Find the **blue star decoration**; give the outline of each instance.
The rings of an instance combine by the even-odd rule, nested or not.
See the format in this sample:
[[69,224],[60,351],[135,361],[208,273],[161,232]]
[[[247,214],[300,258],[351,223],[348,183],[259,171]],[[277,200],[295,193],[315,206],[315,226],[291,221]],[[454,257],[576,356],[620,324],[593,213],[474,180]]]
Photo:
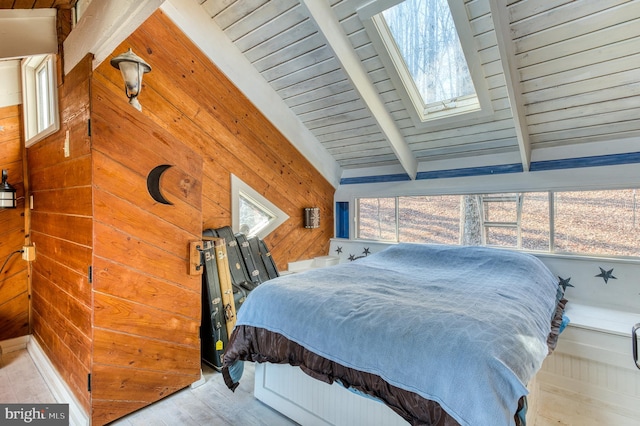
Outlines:
[[566,291],[566,288],[569,287],[575,287],[571,284],[569,282],[571,278],[572,277],[565,279],[559,276],[558,275],[559,281],[558,285],[561,287],[562,287],[563,291]]
[[342,252],[342,247],[337,247],[337,249],[335,250],[337,254],[341,254]]
[[609,279],[617,279],[616,277],[612,275],[613,271],[613,268],[607,271],[606,272],[603,268],[599,267],[599,268],[601,272],[600,274],[596,275],[596,277],[602,277],[604,280],[605,284],[607,284]]

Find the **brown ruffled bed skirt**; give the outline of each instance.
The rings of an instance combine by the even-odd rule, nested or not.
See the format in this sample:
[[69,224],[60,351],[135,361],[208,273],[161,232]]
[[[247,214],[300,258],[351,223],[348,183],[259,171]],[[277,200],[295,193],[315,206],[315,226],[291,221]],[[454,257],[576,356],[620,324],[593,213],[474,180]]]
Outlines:
[[[223,374],[225,382],[230,389],[234,390],[238,384],[233,382],[228,371],[229,365],[237,361],[265,362],[298,366],[308,375],[329,384],[338,381],[347,388],[352,388],[381,400],[388,406],[412,425],[449,426],[459,426],[458,422],[447,413],[437,402],[425,399],[417,394],[391,385],[376,375],[355,370],[326,359],[289,340],[281,335],[264,329],[248,326],[237,326],[232,334],[230,341],[224,356]],[[518,411],[522,409],[526,401],[524,397],[519,400]],[[519,417],[514,415],[516,426],[524,426]]]
[[[260,328],[248,326],[237,326],[232,334],[224,356],[223,374],[226,385],[233,391],[239,384],[234,383],[229,373],[229,366],[238,361],[265,362],[298,366],[308,375],[329,384],[338,381],[345,387],[354,389],[379,399],[412,425],[447,426],[459,426],[458,422],[447,413],[437,402],[425,399],[417,394],[391,385],[377,375],[363,372],[346,367],[322,357],[289,340],[280,334]],[[551,330],[547,342],[549,354],[555,349],[564,310],[567,301],[563,298],[558,304],[551,326]],[[514,414],[515,426],[526,426],[519,414],[526,414],[526,397],[521,397],[518,403],[518,411]]]

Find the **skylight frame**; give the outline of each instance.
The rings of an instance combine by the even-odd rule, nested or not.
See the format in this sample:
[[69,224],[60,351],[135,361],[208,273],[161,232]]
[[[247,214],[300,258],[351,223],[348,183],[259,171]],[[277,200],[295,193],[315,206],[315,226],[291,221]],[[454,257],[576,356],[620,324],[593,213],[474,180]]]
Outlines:
[[457,98],[456,107],[448,108],[434,104],[425,104],[408,69],[382,14],[384,11],[406,0],[378,0],[369,3],[358,9],[357,12],[375,48],[416,127],[423,127],[428,125],[441,124],[445,125],[481,119],[492,114],[493,110],[486,80],[483,73],[482,66],[467,16],[464,3],[456,0],[448,0],[450,10],[461,44],[476,94]]

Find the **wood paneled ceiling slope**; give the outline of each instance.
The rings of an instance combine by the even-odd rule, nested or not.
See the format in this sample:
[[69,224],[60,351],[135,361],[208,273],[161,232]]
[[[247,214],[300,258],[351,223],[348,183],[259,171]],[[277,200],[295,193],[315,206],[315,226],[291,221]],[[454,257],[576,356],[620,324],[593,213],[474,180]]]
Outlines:
[[[333,184],[346,183],[344,176],[396,176],[398,180],[420,179],[434,173],[473,169],[482,173],[513,173],[573,167],[585,158],[613,162],[638,162],[640,157],[640,68],[640,1],[628,0],[448,0],[474,78],[476,91],[485,95],[481,113],[421,121],[402,93],[406,92],[372,30],[372,14],[397,4],[401,0],[153,0],[197,43],[228,76],[313,163]],[[68,11],[78,0],[0,0],[0,8],[56,7]]]
[[[318,141],[343,169],[399,165],[409,178],[439,167],[501,167],[523,172],[549,166],[550,160],[639,152],[640,118],[640,2],[615,0],[464,0],[463,19],[455,22],[459,32],[470,31],[464,50],[477,55],[490,101],[484,116],[468,119],[417,121],[403,100],[398,86],[366,27],[366,10],[378,1],[364,0],[195,0],[201,7]],[[462,0],[450,0],[451,5],[461,4]],[[381,0],[387,4],[398,3],[391,0]]]

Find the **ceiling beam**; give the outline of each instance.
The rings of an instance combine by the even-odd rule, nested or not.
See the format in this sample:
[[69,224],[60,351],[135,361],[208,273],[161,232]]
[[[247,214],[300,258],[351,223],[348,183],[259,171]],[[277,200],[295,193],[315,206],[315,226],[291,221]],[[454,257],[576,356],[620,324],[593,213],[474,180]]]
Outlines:
[[64,74],[68,73],[84,58],[87,53],[94,53],[93,67],[95,68],[112,53],[114,49],[144,22],[165,0],[110,0],[108,1],[92,1],[82,15],[79,21],[64,42]]
[[390,145],[403,168],[412,180],[417,176],[417,160],[395,123],[394,119],[387,110],[374,85],[370,80],[366,71],[332,9],[326,1],[308,0],[301,1],[318,27],[368,108]]
[[505,77],[507,90],[513,117],[518,143],[522,165],[524,171],[529,171],[531,159],[531,148],[525,111],[524,100],[521,89],[521,84],[516,63],[515,46],[511,36],[509,14],[506,3],[502,0],[490,0],[491,15],[494,25],[500,57]]

